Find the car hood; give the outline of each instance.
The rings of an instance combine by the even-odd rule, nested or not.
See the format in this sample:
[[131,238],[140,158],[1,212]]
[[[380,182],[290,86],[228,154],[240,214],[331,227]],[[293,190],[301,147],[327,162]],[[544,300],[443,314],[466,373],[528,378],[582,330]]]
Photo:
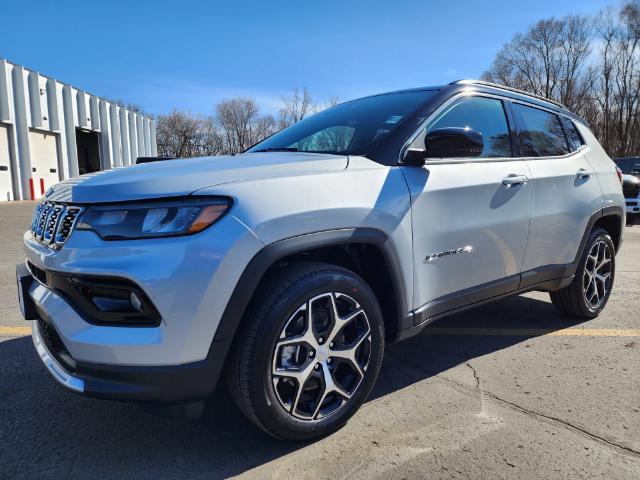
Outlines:
[[336,155],[289,152],[268,152],[266,153],[250,153],[231,156],[205,157],[159,161],[87,174],[58,183],[46,195],[46,200],[76,203],[95,203],[140,200],[154,198],[181,196],[187,195],[197,190],[227,183],[272,177],[320,173],[346,169],[349,157]]

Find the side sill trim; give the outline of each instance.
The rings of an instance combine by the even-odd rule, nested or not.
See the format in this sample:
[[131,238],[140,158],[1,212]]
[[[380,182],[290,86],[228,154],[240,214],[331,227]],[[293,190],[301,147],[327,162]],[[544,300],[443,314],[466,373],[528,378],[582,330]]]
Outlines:
[[494,281],[475,287],[468,288],[464,290],[452,293],[436,299],[424,305],[413,312],[414,320],[414,325],[420,324],[426,319],[438,316],[447,312],[453,310],[477,303],[485,299],[494,297],[518,290],[520,280],[520,274],[516,274],[505,278]]
[[[413,320],[413,327],[401,330],[393,341],[398,342],[418,334],[428,325],[435,321],[494,301],[528,292],[533,290],[552,291],[561,289],[569,285],[574,277],[572,275],[560,278],[541,280],[523,287],[498,293],[507,285],[494,282],[443,297],[412,312],[408,316]],[[430,310],[428,307],[436,302],[441,308],[440,313],[432,313],[439,310]],[[481,299],[464,304],[462,299],[471,299],[475,297]],[[468,290],[473,290],[474,292],[465,293],[463,297],[458,296]],[[451,301],[444,301],[446,297],[451,297]],[[565,266],[557,266],[565,268]]]
[[412,327],[400,331],[393,342],[400,342],[420,333],[425,327],[436,321],[454,314],[463,312],[488,303],[505,298],[536,290],[550,291],[562,289],[571,283],[573,276],[562,278],[554,280],[549,280],[533,284],[528,287],[522,288],[509,292],[486,298],[477,302],[466,305],[429,317],[424,316],[416,317],[413,311],[409,317],[418,322]]

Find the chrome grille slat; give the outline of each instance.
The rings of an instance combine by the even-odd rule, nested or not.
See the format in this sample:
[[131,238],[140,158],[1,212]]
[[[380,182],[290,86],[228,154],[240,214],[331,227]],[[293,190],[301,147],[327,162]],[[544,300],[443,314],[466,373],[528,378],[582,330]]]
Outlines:
[[66,209],[63,216],[61,216],[61,220],[58,225],[56,232],[55,239],[55,244],[60,245],[64,244],[69,237],[73,230],[77,221],[82,210],[80,207],[69,206]]
[[47,218],[50,211],[52,207],[52,204],[45,202],[43,205],[38,218],[34,234],[38,239],[42,239],[42,236]]
[[64,205],[54,205],[49,214],[45,223],[45,226],[42,237],[45,242],[50,243],[54,239],[57,229],[60,218],[64,215],[65,207]]
[[40,202],[36,205],[32,219],[30,230],[33,232],[35,231],[40,214],[43,207],[43,203]]
[[56,249],[62,247],[70,236],[83,209],[81,207],[46,201],[41,201],[35,207],[30,229],[34,238],[44,244]]

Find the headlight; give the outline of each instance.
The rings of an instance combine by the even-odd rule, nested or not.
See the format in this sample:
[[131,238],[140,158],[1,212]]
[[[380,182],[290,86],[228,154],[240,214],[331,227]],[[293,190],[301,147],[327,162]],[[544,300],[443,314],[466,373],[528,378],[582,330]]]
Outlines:
[[230,199],[220,198],[193,198],[188,199],[98,206],[94,206],[87,209],[78,223],[77,230],[92,230],[105,240],[137,239],[186,235],[200,232],[216,222],[229,210],[231,203]]

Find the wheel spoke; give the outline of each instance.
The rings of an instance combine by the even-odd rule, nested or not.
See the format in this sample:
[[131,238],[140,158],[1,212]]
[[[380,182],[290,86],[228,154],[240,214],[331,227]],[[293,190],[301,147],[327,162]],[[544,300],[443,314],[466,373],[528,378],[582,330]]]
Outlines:
[[584,281],[583,279],[584,291],[585,295],[588,291],[593,281],[593,278],[589,272],[585,272],[585,280],[589,280],[586,283],[586,285],[584,285]]
[[[312,329],[311,306],[310,302],[302,306],[295,312],[285,326],[276,345],[276,352],[280,347],[295,344],[307,343],[311,348],[317,348],[318,344]],[[286,332],[289,325],[301,311],[305,313],[305,328],[304,333],[295,336],[287,337]]]
[[341,396],[344,400],[348,400],[351,397],[348,392],[344,391],[334,380],[330,370],[326,363],[322,363],[322,372],[324,383],[324,390],[312,416],[315,419],[319,412],[322,405],[326,399],[328,395],[332,393],[336,393]]
[[606,255],[601,261],[595,268],[596,271],[598,271],[605,265],[610,262],[611,262],[611,258],[607,258]]
[[291,413],[295,413],[296,409],[297,409],[301,394],[304,388],[306,382],[312,374],[314,370],[314,362],[309,362],[306,368],[301,371],[298,377],[295,377],[298,383],[296,392],[294,400],[292,403],[290,411]]
[[303,343],[307,343],[312,347],[317,348],[317,342],[314,335],[310,328],[307,328],[307,331],[302,335],[280,339],[277,342],[277,347],[279,347]]
[[599,292],[597,286],[594,281],[594,285],[593,292],[591,298],[592,300],[595,296],[596,300],[595,304],[596,306],[599,302]]
[[349,361],[355,369],[360,376],[360,377],[364,377],[364,372],[357,360],[356,355],[358,349],[362,343],[366,340],[370,338],[370,332],[368,328],[367,331],[363,334],[360,337],[353,345],[346,349],[337,349],[331,351],[331,355],[334,357]]
[[308,361],[299,368],[278,368],[275,362],[272,370],[272,374],[276,376],[293,378],[299,382],[306,382],[313,369],[315,362],[313,361]]
[[347,325],[352,321],[364,313],[362,309],[358,308],[354,313],[352,313],[346,317],[342,318],[337,315],[337,309],[336,312],[336,320],[330,333],[328,336],[328,341],[333,341],[343,328]]

